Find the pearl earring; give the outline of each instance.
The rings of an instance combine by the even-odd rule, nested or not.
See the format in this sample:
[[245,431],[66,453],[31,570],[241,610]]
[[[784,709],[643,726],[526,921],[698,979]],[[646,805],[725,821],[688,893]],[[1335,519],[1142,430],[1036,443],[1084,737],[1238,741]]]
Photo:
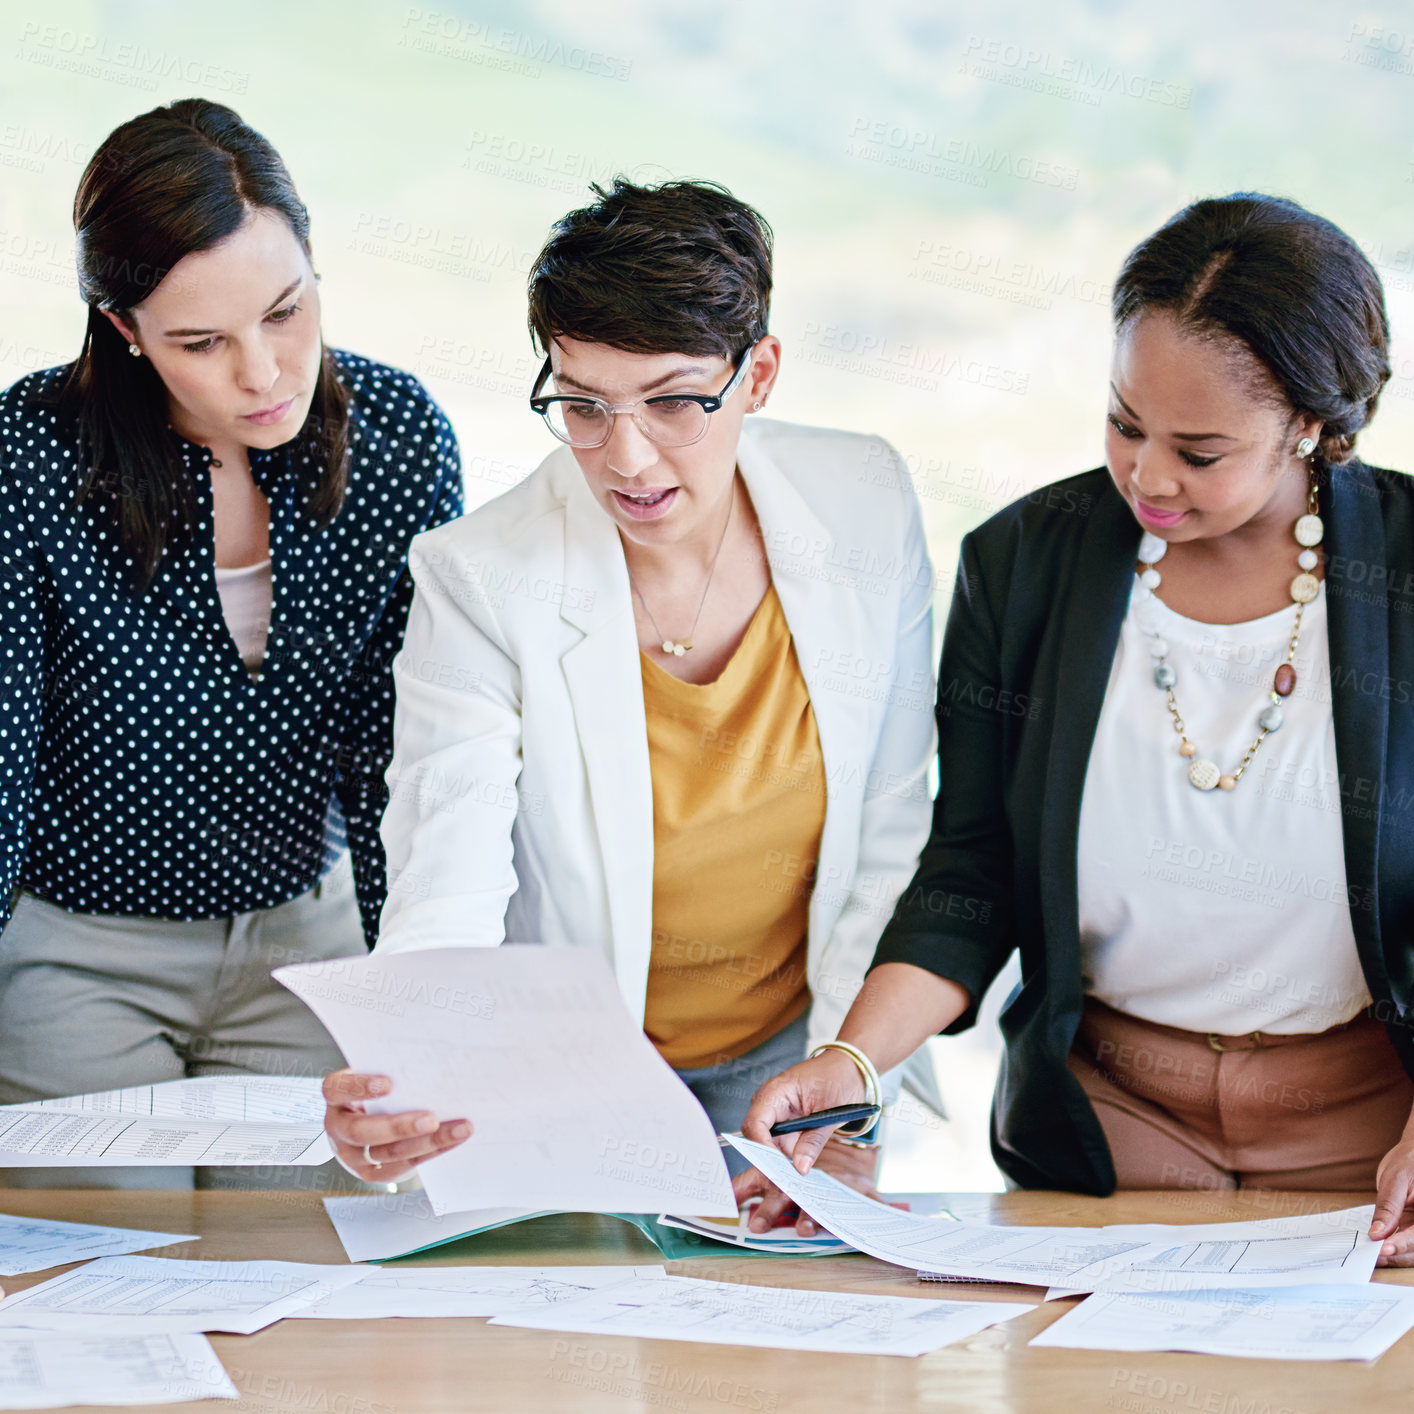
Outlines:
[[1303,437],[1298,443],[1295,449],[1295,453],[1298,457],[1303,459],[1309,457],[1314,451],[1316,447],[1315,441],[1309,437]]
[[135,343],[128,343],[128,352],[134,357],[139,357],[141,354],[141,348]]

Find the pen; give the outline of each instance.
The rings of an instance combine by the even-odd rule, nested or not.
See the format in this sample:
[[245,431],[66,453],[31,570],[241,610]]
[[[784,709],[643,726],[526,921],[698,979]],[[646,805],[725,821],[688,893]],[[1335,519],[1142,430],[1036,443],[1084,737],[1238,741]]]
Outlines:
[[771,1127],[769,1132],[773,1136],[830,1125],[840,1125],[866,1119],[875,1120],[880,1113],[880,1106],[872,1104],[850,1104],[825,1109],[814,1113],[778,1122]]

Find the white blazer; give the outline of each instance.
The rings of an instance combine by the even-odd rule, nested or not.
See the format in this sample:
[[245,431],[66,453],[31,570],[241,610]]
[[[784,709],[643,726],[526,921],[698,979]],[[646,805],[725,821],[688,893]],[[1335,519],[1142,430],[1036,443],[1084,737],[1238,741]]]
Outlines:
[[[640,657],[625,561],[615,524],[592,496],[569,448],[562,448],[515,487],[486,506],[414,538],[409,558],[416,589],[403,646],[393,665],[397,698],[388,805],[381,825],[391,883],[376,951],[513,941],[598,947],[610,961],[631,1015],[643,1016],[652,938],[653,809]],[[748,418],[737,461],[761,526],[772,575],[814,709],[827,781],[826,812],[808,918],[807,969],[811,1042],[832,1038],[862,980],[897,897],[912,876],[931,823],[929,772],[935,748],[931,621],[932,577],[916,495],[898,453],[876,438]]]

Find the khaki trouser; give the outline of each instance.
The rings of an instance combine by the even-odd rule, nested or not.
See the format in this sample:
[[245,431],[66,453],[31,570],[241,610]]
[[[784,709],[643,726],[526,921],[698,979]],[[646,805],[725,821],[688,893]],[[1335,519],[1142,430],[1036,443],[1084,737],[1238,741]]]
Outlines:
[[1316,1191],[1373,1191],[1378,1162],[1400,1137],[1414,1104],[1414,1089],[1382,1024],[1367,1012],[1326,1032],[1298,1035],[1208,1035],[1148,1022],[1109,1007],[1088,998],[1069,1064],[1091,1100],[1110,1145],[1120,1189],[1225,1189],[1251,1187]]
[[[0,941],[0,1103],[15,1103],[199,1076],[240,1073],[318,1077],[343,1065],[341,1054],[318,1019],[268,973],[282,964],[366,953],[346,854],[312,890],[284,904],[223,919],[186,922],[143,917],[75,914],[21,892]],[[336,1163],[313,1167],[0,1168],[0,1184],[18,1187],[358,1188]]]

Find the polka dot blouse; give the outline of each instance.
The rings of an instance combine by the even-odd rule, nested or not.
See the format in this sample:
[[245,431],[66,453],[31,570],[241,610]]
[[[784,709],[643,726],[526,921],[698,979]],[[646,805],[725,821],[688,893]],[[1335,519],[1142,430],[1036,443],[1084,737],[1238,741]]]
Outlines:
[[124,578],[126,560],[93,501],[75,510],[76,433],[39,397],[65,369],[31,373],[0,395],[0,928],[16,885],[72,911],[188,920],[222,917],[287,901],[314,885],[348,842],[366,937],[373,944],[386,888],[384,855],[378,835],[392,735],[392,658],[400,644],[413,591],[405,560],[412,536],[462,513],[459,450],[447,419],[415,378],[353,354],[335,355],[353,397],[350,490],[340,515],[320,530],[303,513],[312,471],[291,446],[249,452],[252,476],[269,500],[273,605],[266,659],[253,681],[226,626],[216,588],[209,451],[182,440],[199,507],[195,536],[169,549],[148,592],[134,597]]

